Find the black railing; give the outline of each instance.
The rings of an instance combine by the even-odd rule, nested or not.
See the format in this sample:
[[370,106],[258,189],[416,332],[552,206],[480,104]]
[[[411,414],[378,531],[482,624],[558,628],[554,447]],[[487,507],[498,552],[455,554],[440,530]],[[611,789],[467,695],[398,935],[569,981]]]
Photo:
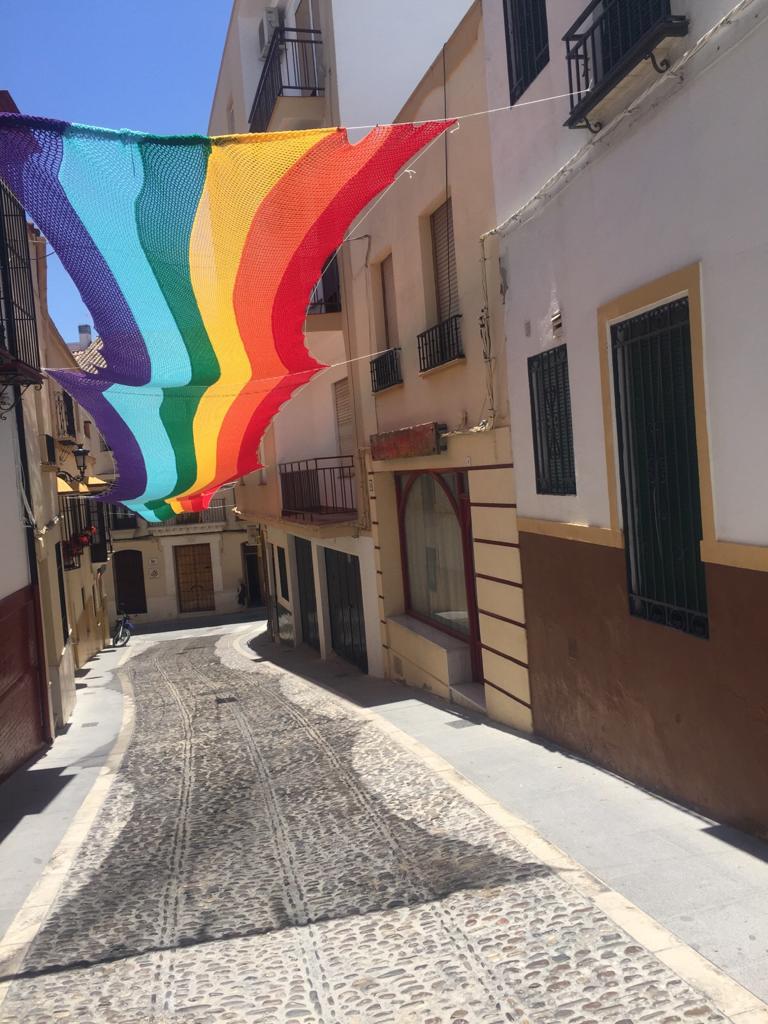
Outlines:
[[420,373],[433,368],[464,357],[461,333],[461,314],[455,314],[437,325],[418,335],[418,349]]
[[65,392],[57,392],[55,397],[56,417],[56,425],[59,437],[76,439],[76,424],[73,400],[70,395]]
[[108,505],[110,526],[113,531],[128,530],[135,530],[138,525],[138,515],[122,506]]
[[3,377],[21,384],[37,382],[41,379],[39,372],[40,363],[26,216],[22,207],[4,184],[0,183],[0,367]]
[[356,517],[355,469],[353,456],[337,456],[287,462],[279,464],[281,487],[283,516],[301,518],[309,520],[348,519]]
[[377,393],[402,382],[402,376],[400,362],[400,348],[392,348],[372,358],[370,365],[372,392]]
[[325,313],[336,313],[341,311],[341,295],[339,269],[335,253],[326,264],[321,277],[311,295],[307,312],[309,315]]
[[324,93],[321,33],[317,30],[289,28],[279,28],[274,32],[257,89],[249,120],[251,132],[263,132],[267,130],[277,101],[281,96],[294,97],[322,97]]
[[226,512],[226,507],[223,504],[219,505],[212,505],[207,509],[199,511],[179,513],[175,516],[163,522],[160,526],[181,526],[220,523],[224,523],[227,521]]
[[670,0],[593,0],[564,36],[571,97],[571,113],[566,125],[570,127],[590,127],[587,115],[641,60],[651,58],[658,70],[666,70],[669,64],[656,62],[652,51],[667,37],[687,35],[689,22],[686,16],[672,14]]
[[107,507],[104,503],[91,500],[88,503],[88,513],[91,538],[90,545],[91,559],[92,563],[103,563],[108,561],[112,552],[110,521]]

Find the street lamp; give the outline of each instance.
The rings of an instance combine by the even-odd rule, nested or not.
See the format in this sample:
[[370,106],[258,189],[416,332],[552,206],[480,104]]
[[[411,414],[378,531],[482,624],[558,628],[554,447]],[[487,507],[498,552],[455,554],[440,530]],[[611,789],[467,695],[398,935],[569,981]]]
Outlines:
[[81,482],[85,480],[86,466],[86,461],[89,454],[89,450],[80,445],[74,450],[73,454],[79,474],[79,479]]

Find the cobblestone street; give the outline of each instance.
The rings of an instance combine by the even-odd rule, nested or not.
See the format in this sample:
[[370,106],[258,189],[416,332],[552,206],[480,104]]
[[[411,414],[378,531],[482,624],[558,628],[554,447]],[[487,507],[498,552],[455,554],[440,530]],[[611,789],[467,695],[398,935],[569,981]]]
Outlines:
[[201,637],[139,645],[126,666],[137,708],[132,741],[104,804],[23,964],[17,968],[0,1011],[1,1024],[86,1024],[335,1022],[441,1024],[527,1022],[698,1024],[726,1019],[656,957],[623,932],[560,873],[553,872],[440,776],[345,701],[254,656],[247,660],[233,648],[231,637]]

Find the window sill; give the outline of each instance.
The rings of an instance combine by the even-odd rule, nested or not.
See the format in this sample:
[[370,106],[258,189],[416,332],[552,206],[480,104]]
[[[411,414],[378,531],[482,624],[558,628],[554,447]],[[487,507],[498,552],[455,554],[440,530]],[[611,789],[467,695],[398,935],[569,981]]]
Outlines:
[[438,372],[457,365],[466,363],[466,356],[462,356],[422,371],[419,372],[419,376],[422,378],[428,377]]
[[400,381],[393,384],[379,389],[371,392],[375,398],[379,396],[399,389],[404,386],[404,381]]

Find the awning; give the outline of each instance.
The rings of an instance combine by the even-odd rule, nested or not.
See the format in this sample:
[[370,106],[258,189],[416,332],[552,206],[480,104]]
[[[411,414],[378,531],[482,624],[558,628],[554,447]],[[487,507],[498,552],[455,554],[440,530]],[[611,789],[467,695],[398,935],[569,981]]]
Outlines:
[[110,482],[95,476],[89,476],[86,481],[81,482],[73,481],[71,482],[59,476],[57,479],[57,493],[61,495],[89,495],[93,493],[99,493],[100,489],[110,486]]

